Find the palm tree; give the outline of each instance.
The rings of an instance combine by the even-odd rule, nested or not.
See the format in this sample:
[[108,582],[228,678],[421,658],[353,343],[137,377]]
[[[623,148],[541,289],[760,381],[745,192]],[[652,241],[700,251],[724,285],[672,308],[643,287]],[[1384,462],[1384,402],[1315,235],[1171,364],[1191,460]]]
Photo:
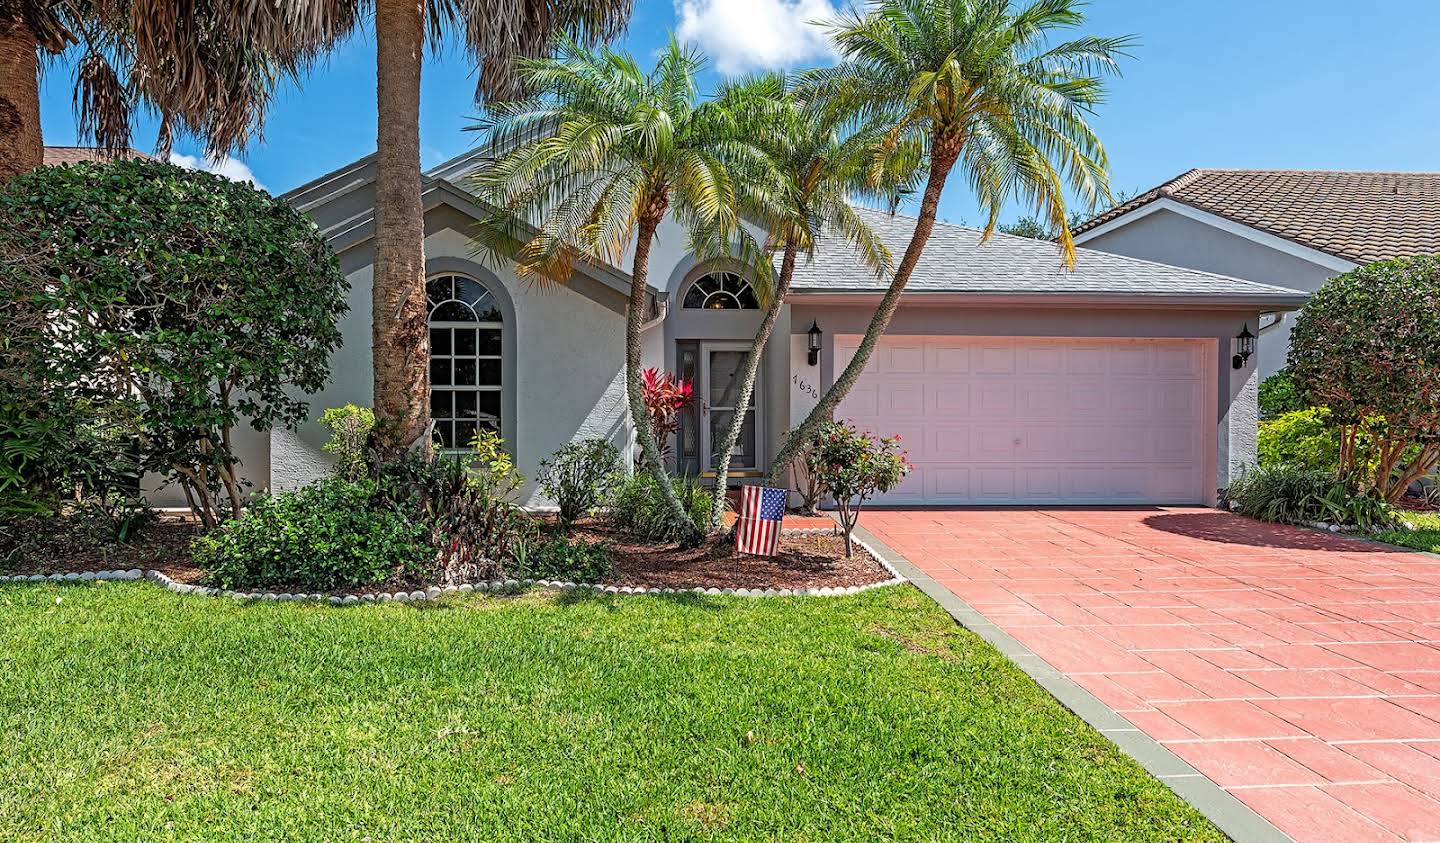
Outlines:
[[[768,228],[767,248],[781,256],[778,279],[762,299],[766,309],[735,383],[739,393],[723,402],[736,408],[717,447],[716,489],[726,489],[729,464],[751,402],[762,355],[791,284],[798,257],[812,257],[820,235],[852,245],[857,255],[881,277],[893,269],[892,254],[851,206],[853,199],[866,199],[893,207],[914,177],[919,156],[918,144],[900,144],[885,151],[887,123],[879,119],[861,120],[847,104],[835,98],[810,96],[795,90],[784,76],[770,74],[731,85],[720,96],[720,100],[752,104],[750,108],[732,107],[742,118],[743,132],[754,140],[783,180],[779,202],[767,195],[751,198],[749,190],[741,190],[742,210]],[[724,507],[724,496],[715,496],[708,529],[719,530]],[[889,160],[877,168],[877,152],[889,151]]]
[[1131,39],[1087,36],[1052,43],[1051,35],[1084,23],[1079,0],[1036,0],[1012,13],[1010,0],[879,0],[829,25],[843,63],[808,74],[811,87],[854,104],[864,113],[892,120],[885,148],[918,138],[929,152],[926,182],[912,236],[854,357],[771,462],[766,481],[773,485],[853,386],[895,313],[902,294],[932,232],[942,191],[957,164],[988,215],[984,236],[989,238],[1007,198],[1017,197],[1029,203],[1056,232],[1065,265],[1074,266],[1074,244],[1067,223],[1065,188],[1074,191],[1089,208],[1108,198],[1108,158],[1086,118],[1104,96],[1103,74],[1113,72]]
[[200,0],[180,16],[176,4],[151,0],[0,0],[0,179],[38,167],[43,160],[43,141],[39,117],[39,58],[72,57],[76,68],[74,97],[81,139],[118,153],[130,146],[133,117],[138,108],[148,108],[161,116],[157,150],[166,156],[177,130],[203,137],[209,154],[218,156],[242,147],[261,130],[270,96],[280,76],[295,73],[309,58],[304,51],[271,52],[229,27],[229,5],[215,0]]
[[521,62],[521,77],[535,95],[519,102],[494,106],[476,126],[490,155],[469,181],[478,194],[501,211],[479,225],[475,238],[488,258],[513,260],[521,276],[559,283],[569,278],[575,260],[619,264],[632,244],[634,251],[627,315],[625,376],[629,409],[646,464],[660,487],[686,544],[698,540],[700,533],[673,490],[642,397],[640,328],[650,315],[645,311],[649,256],[657,228],[668,212],[689,234],[693,249],[705,256],[734,253],[765,281],[771,272],[764,250],[744,233],[737,211],[737,173],[746,173],[753,203],[764,193],[768,162],[743,140],[728,103],[696,101],[696,76],[705,64],[698,52],[680,47],[672,38],[652,71],[644,73],[629,54],[562,41],[552,58]]

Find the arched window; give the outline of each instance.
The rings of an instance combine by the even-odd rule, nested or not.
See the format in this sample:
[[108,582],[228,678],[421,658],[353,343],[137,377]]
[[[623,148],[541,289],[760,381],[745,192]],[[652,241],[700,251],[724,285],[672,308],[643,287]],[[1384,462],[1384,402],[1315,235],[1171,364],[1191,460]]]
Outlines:
[[688,309],[729,310],[759,310],[758,299],[749,282],[731,272],[714,272],[696,279],[689,288],[683,300],[683,308]]
[[501,416],[504,318],[492,293],[476,280],[462,275],[444,273],[427,280],[427,297],[429,305],[431,413],[438,438],[445,448],[466,448],[478,429],[488,429],[501,433]]

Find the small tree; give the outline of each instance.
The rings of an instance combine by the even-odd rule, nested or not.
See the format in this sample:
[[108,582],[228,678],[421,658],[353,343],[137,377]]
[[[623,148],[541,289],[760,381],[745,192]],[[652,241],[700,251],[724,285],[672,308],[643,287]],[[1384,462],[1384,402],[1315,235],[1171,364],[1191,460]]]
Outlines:
[[[1431,472],[1440,460],[1440,257],[1426,256],[1373,263],[1332,279],[1312,296],[1292,332],[1288,366],[1296,389],[1309,405],[1326,407],[1340,428],[1340,474],[1354,479],[1361,493],[1373,489],[1392,504],[1400,498],[1411,483]],[[1362,442],[1366,430],[1373,429],[1373,465],[1368,465]],[[1366,420],[1383,416],[1383,428]]]
[[847,558],[852,554],[852,533],[864,503],[878,494],[891,491],[912,469],[905,452],[900,449],[900,436],[881,438],[869,432],[859,431],[847,422],[828,422],[821,429],[811,446],[812,472],[825,492],[835,500],[844,532]]
[[[11,179],[0,190],[0,312],[26,312],[6,338],[6,376],[0,379],[0,407],[16,392],[72,424],[101,425],[134,446],[140,470],[159,473],[182,487],[193,510],[208,527],[241,510],[243,494],[232,432],[243,419],[259,431],[305,422],[309,408],[300,396],[317,391],[328,379],[328,356],[341,342],[335,319],[345,312],[346,284],[335,257],[314,223],[286,204],[248,185],[154,161],[131,160],[39,169]],[[71,410],[78,405],[87,409],[81,419]]]

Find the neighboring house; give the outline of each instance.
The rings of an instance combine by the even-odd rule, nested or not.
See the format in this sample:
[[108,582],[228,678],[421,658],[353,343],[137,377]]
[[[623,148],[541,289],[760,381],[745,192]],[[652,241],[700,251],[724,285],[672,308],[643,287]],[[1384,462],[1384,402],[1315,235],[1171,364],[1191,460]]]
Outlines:
[[[1103,503],[1208,504],[1236,467],[1254,460],[1256,404],[1254,359],[1232,368],[1233,338],[1262,314],[1298,307],[1304,294],[1278,287],[1082,249],[1074,272],[1064,271],[1054,244],[997,234],[983,245],[976,229],[938,224],[893,324],[839,415],[882,434],[901,434],[917,469],[884,503],[986,504]],[[500,430],[525,476],[534,478],[541,460],[568,441],[602,436],[625,448],[633,437],[623,388],[624,314],[629,277],[622,267],[582,267],[564,287],[518,280],[509,265],[488,265],[474,255],[467,234],[485,211],[463,185],[474,158],[466,155],[424,173],[425,243],[432,309],[432,411],[444,442],[462,445],[478,426]],[[680,469],[709,467],[712,445],[731,413],[727,391],[762,315],[747,276],[734,265],[697,262],[679,228],[666,220],[651,258],[651,318],[643,329],[646,363],[693,377],[699,398],[675,443]],[[743,478],[761,474],[788,429],[800,420],[850,357],[885,286],[842,247],[822,248],[815,262],[802,265],[765,355],[753,408],[732,469]],[[372,403],[370,287],[373,255],[374,157],[361,160],[287,193],[284,197],[315,218],[333,245],[352,287],[330,385],[311,399],[313,419],[329,406]],[[294,488],[326,472],[325,431],[313,422],[296,431],[277,431],[244,449],[245,473],[257,487]],[[896,254],[904,249],[913,219],[861,210]],[[529,504],[543,504],[532,482],[522,491]],[[812,327],[820,350],[810,363]]]
[[[1440,173],[1194,169],[1076,227],[1076,242],[1088,248],[1312,292],[1331,277],[1377,260],[1440,252]],[[1258,346],[1262,379],[1284,366],[1294,317],[1275,313],[1263,319]]]
[[116,153],[108,150],[92,147],[66,146],[45,146],[43,150],[43,166],[50,166],[76,163],[84,161],[110,161],[118,158],[135,159],[149,159],[153,157],[133,148]]

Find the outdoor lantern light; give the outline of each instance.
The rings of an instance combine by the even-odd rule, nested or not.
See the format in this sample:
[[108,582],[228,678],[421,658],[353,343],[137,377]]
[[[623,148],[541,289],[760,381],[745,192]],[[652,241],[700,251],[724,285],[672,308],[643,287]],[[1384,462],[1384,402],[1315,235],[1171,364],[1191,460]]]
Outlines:
[[809,365],[814,366],[818,364],[819,355],[821,347],[821,340],[822,332],[816,321],[812,319],[812,325],[807,332],[808,336],[808,361]]
[[1242,328],[1241,332],[1236,336],[1237,344],[1237,352],[1232,359],[1233,369],[1242,369],[1255,350],[1255,336],[1250,333],[1247,322]]

